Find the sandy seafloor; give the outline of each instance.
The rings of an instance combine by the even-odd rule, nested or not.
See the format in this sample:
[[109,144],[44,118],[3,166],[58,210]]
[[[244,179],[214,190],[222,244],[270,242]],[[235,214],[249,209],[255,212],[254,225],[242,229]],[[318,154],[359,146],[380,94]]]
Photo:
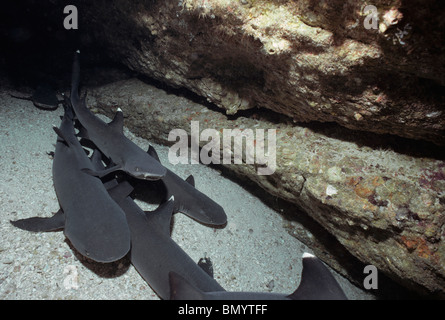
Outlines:
[[[15,99],[9,96],[9,92],[3,87],[0,91],[0,129],[1,139],[0,162],[1,181],[0,190],[0,299],[159,299],[126,258],[111,264],[95,263],[80,256],[65,238],[63,232],[31,233],[13,227],[9,221],[35,216],[51,216],[59,207],[52,180],[52,159],[47,153],[54,150],[56,136],[51,125],[59,126],[63,108],[53,111],[39,110],[29,101]],[[215,279],[228,291],[254,291],[292,293],[298,285],[301,273],[301,257],[304,251],[312,251],[289,234],[283,227],[283,218],[239,185],[224,177],[217,170],[201,165],[169,165],[167,157],[169,147],[153,144],[163,164],[183,178],[193,173],[197,188],[219,203],[226,211],[228,222],[225,228],[215,229],[200,224],[182,214],[175,214],[172,238],[196,261],[205,256],[209,257],[213,263]],[[335,276],[349,299],[375,299],[372,294],[355,286],[334,272]],[[126,130],[125,134],[146,151],[149,144],[147,140],[136,137]],[[154,206],[139,202],[143,208],[152,210]]]

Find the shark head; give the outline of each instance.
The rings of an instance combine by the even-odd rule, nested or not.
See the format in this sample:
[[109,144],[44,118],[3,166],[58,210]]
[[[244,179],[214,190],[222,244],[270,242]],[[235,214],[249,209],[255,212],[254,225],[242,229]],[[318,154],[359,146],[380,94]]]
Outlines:
[[200,222],[205,224],[209,224],[217,226],[221,226],[227,224],[227,216],[223,208],[218,204],[203,194],[199,194],[201,196],[192,198],[193,201],[187,201],[180,203],[176,206],[177,211],[181,212]]
[[147,180],[157,180],[165,176],[166,172],[166,168],[158,162],[146,154],[147,153],[142,152],[141,155],[143,155],[144,159],[141,159],[138,153],[138,157],[131,157],[126,160],[123,166],[123,170],[127,173],[134,177],[138,179]]

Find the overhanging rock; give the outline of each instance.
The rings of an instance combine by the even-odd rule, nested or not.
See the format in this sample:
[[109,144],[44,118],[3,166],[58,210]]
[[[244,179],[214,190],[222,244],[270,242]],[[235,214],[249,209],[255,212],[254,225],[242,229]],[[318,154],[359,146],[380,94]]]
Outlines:
[[[256,107],[263,107],[288,116],[298,122],[334,122],[351,129],[393,134],[414,139],[430,140],[440,145],[445,145],[445,113],[442,87],[445,83],[445,54],[443,45],[444,29],[439,27],[445,18],[445,12],[436,1],[415,1],[407,5],[398,0],[389,1],[376,0],[370,8],[365,1],[347,1],[337,0],[317,3],[312,1],[226,0],[181,0],[177,1],[138,1],[80,2],[79,7],[80,30],[84,35],[83,41],[86,47],[99,44],[107,48],[108,54],[137,72],[177,87],[184,87],[204,97],[230,114]],[[375,13],[375,23],[369,19]]]

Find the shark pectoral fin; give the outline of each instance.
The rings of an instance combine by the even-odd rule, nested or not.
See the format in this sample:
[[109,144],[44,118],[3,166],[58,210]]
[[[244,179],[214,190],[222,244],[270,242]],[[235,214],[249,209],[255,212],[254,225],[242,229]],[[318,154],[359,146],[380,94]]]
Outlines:
[[108,124],[109,127],[118,132],[123,134],[123,119],[124,119],[122,110],[119,107],[112,121],[109,123]]
[[205,296],[204,292],[194,286],[181,276],[174,271],[169,272],[170,296],[170,300],[204,300]]
[[300,284],[295,292],[288,296],[289,299],[298,300],[348,300],[338,283],[322,261],[313,255],[308,253],[303,253],[303,269]]
[[64,228],[65,224],[65,215],[61,209],[55,213],[52,217],[46,218],[39,217],[35,217],[13,221],[10,221],[11,224],[18,228],[29,231],[34,232],[43,232],[52,231]]
[[195,181],[193,175],[189,175],[186,179],[185,181],[194,187],[195,187]]
[[[94,149],[92,155],[90,159],[93,166],[94,170],[100,172],[105,169],[105,165],[102,161],[102,156],[101,152],[97,149]],[[107,191],[109,191],[116,187],[119,183],[118,182],[115,178],[113,178],[108,181],[102,181],[104,186]],[[130,186],[132,189],[128,192],[126,196],[130,194],[132,192],[133,188],[130,184]],[[122,197],[122,199],[124,198],[126,197]],[[84,170],[87,171],[89,170]]]
[[108,189],[107,190],[110,195],[114,201],[118,203],[124,199],[129,196],[134,189],[128,181],[123,181],[118,184]]
[[153,158],[159,162],[160,162],[159,156],[158,155],[154,148],[150,145],[147,151],[148,154]]
[[173,213],[174,207],[174,197],[172,196],[169,200],[162,204],[155,210],[146,212],[146,216],[150,223],[156,224],[165,235],[170,235],[170,230],[171,218]]
[[116,166],[110,167],[110,168],[99,171],[94,170],[89,168],[82,168],[81,171],[87,174],[97,177],[101,178],[111,173],[116,171],[121,170],[121,166],[117,165]]

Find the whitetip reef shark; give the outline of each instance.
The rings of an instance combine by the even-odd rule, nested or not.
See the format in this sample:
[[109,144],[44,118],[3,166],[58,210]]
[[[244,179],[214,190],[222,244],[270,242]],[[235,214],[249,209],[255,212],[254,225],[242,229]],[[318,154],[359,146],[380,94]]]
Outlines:
[[[172,196],[174,196],[175,202],[174,212],[181,212],[198,221],[205,224],[216,225],[224,225],[227,221],[227,217],[223,208],[213,200],[195,188],[195,182],[193,177],[191,174],[185,181],[169,169],[167,169],[165,176],[160,179],[164,184],[167,190],[167,195],[166,199],[168,199]],[[150,146],[147,152],[153,158],[160,163],[160,160],[154,148]]]
[[[269,300],[274,299],[346,299],[345,295],[333,276],[318,258],[309,254],[303,254],[303,270],[300,284],[293,294],[250,292],[228,292],[211,276],[196,263],[171,239],[170,232],[171,217],[174,212],[182,212],[203,223],[221,225],[226,223],[227,217],[222,207],[195,188],[193,176],[188,177],[185,181],[162,165],[153,147],[145,152],[123,135],[123,114],[119,109],[112,122],[107,124],[96,117],[88,110],[84,98],[80,99],[78,93],[80,70],[78,52],[74,59],[70,103],[65,103],[65,113],[59,128],[53,127],[58,136],[53,165],[53,175],[54,185],[61,209],[50,218],[35,217],[10,222],[15,226],[30,231],[51,231],[63,229],[66,236],[81,254],[98,262],[110,262],[118,260],[128,253],[132,264],[157,294],[163,299]],[[114,178],[105,183],[99,178],[120,169],[135,178],[143,180],[161,180],[165,185],[169,199],[153,211],[145,212],[129,197],[134,187],[126,180],[119,182]],[[95,151],[90,160],[74,132],[74,111],[88,137],[110,161],[111,167],[104,168],[99,151]]]
[[224,291],[206,292],[191,283],[182,276],[173,271],[169,273],[171,300],[348,300],[343,291],[335,279],[326,267],[318,258],[313,255],[308,253],[303,253],[303,269],[300,283],[297,289],[291,294],[256,292],[232,292]]
[[56,214],[49,218],[34,217],[10,222],[15,226],[25,230],[37,232],[42,231],[51,231],[63,228],[66,236],[79,253],[97,262],[110,262],[118,260],[127,254],[130,249],[130,233],[124,212],[110,196],[100,179],[82,171],[83,168],[95,169],[75,134],[73,123],[73,113],[70,105],[66,105],[64,114],[60,128],[53,127],[58,136],[53,163],[53,180],[55,189],[61,208]]
[[[131,236],[131,249],[129,255],[132,264],[154,291],[163,299],[169,299],[170,295],[169,276],[170,271],[180,274],[195,286],[205,291],[218,291],[224,289],[194,261],[171,239],[170,230],[171,219],[175,203],[174,196],[162,204],[154,211],[143,211],[130,196],[126,196],[134,189],[126,179],[118,184],[116,178],[105,183],[113,198],[120,199],[118,203],[125,213]],[[94,150],[91,160],[96,170],[103,169],[100,153]]]
[[122,112],[119,108],[113,120],[107,124],[93,114],[88,108],[85,101],[86,97],[80,98],[78,93],[79,89],[80,68],[79,57],[80,52],[78,50],[74,56],[72,75],[71,92],[71,102],[78,120],[86,130],[89,138],[100,150],[107,157],[114,163],[114,166],[102,172],[96,172],[87,168],[84,171],[100,177],[117,170],[121,170],[138,179],[152,180],[156,180],[166,175],[166,168],[152,158],[143,150],[125,136],[123,132],[123,116]]
[[45,83],[39,85],[31,96],[26,96],[13,94],[9,94],[13,97],[19,99],[32,101],[34,105],[40,109],[47,110],[57,110],[58,106],[64,100],[59,100],[57,97],[56,92],[49,84]]

